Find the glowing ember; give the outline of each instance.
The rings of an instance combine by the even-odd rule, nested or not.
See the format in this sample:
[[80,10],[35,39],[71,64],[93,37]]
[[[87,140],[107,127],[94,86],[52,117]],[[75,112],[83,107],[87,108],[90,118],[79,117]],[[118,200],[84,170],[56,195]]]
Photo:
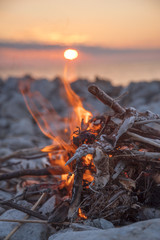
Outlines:
[[78,51],[73,49],[69,49],[65,50],[64,54],[64,58],[69,60],[73,60],[77,58],[78,56]]

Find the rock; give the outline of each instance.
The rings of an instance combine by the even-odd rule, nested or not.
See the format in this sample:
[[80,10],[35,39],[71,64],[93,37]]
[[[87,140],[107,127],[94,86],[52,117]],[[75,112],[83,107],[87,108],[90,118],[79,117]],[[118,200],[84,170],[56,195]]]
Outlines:
[[146,208],[148,207],[144,208],[141,212],[140,210],[139,216],[141,220],[145,220],[149,219],[160,218],[160,210],[155,208]]
[[10,98],[6,101],[5,101],[1,107],[1,115],[6,118],[11,118],[17,120],[21,119],[19,118],[31,117],[29,112],[28,111],[22,96],[20,93],[14,92],[10,95]]
[[32,139],[30,139],[26,137],[9,137],[11,138],[7,138],[1,142],[2,147],[7,147],[13,150],[18,150],[26,148],[32,148],[34,146],[31,140]]
[[[4,222],[0,222],[0,239],[4,239],[12,230],[16,225],[17,227],[17,223]],[[25,215],[25,213],[12,209],[11,209],[7,211],[0,216],[0,219],[23,219]]]
[[[131,82],[124,91],[127,91],[128,93],[122,100],[123,105],[128,106],[132,106],[137,108],[142,106],[143,105],[147,105],[149,104],[156,99],[159,94],[160,85],[160,81],[154,81],[150,82],[136,82],[138,83]],[[139,102],[139,106],[138,104]]]
[[[13,240],[29,240],[27,239],[34,240],[46,240],[48,235],[47,231],[48,233],[47,225],[42,224],[38,224],[28,223],[27,224],[23,224],[18,230],[10,239]],[[13,229],[19,223],[7,222],[0,222],[0,238],[1,240],[5,238]],[[26,214],[17,210],[11,209],[7,211],[0,216],[0,219],[23,219]]]
[[11,148],[4,147],[6,148],[2,148],[1,146],[0,151],[0,157],[4,157],[11,154],[13,152],[9,149]]
[[22,118],[24,119],[20,119],[19,121],[14,122],[11,126],[10,131],[10,135],[16,136],[19,135],[34,135],[34,127],[32,122],[31,119],[27,118]]
[[57,197],[53,196],[47,200],[42,206],[39,210],[40,213],[42,213],[42,215],[47,215],[51,214],[51,211],[52,213],[55,207],[56,202],[56,198]]
[[0,208],[0,215],[5,212],[5,209],[1,207]]
[[12,197],[12,195],[10,193],[0,190],[0,200],[6,201],[7,200],[11,199]]
[[5,94],[1,93],[0,94],[0,106],[4,104],[4,103],[7,99],[7,96]]
[[84,221],[84,224],[90,226],[97,228],[103,229],[107,229],[115,227],[114,226],[111,222],[102,218],[98,218],[100,219],[88,220]]
[[4,82],[0,77],[0,90],[3,86],[4,84]]
[[18,81],[19,83],[20,78],[14,77],[9,77],[3,86],[3,92],[8,93],[10,91],[17,91],[18,93],[19,90],[18,85]]
[[25,200],[20,200],[16,201],[16,203],[24,207],[31,209],[31,208],[33,205]]
[[111,222],[102,218],[98,219],[94,219],[93,222],[93,226],[101,229],[107,229],[115,227],[114,226]]
[[9,127],[9,122],[7,118],[1,118],[0,121],[0,128],[5,128]]
[[48,81],[47,79],[41,79],[34,81],[31,85],[31,91],[36,91],[40,92],[43,97],[47,99],[49,99],[55,90],[56,92],[57,90],[55,83],[54,85],[52,81]]
[[11,240],[46,240],[48,237],[48,230],[47,225],[43,224],[33,223],[35,224],[31,223],[26,223],[28,224],[23,224],[19,230],[12,236],[14,237],[11,237]]
[[70,226],[70,228],[74,231],[83,231],[94,230],[98,230],[96,229],[98,228],[94,227],[88,225],[76,223],[72,223]]
[[85,231],[76,232],[72,232],[58,233],[54,235],[50,236],[48,240],[75,240],[80,240],[84,239],[91,240],[138,240],[152,240],[150,239],[159,240],[160,238],[160,219],[154,219],[150,220],[139,222],[126,226],[118,228],[113,228],[106,230]]

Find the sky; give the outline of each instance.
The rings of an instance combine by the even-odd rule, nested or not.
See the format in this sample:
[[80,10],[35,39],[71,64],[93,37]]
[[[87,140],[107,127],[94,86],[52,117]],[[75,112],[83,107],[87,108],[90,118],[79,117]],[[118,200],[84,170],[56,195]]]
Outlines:
[[[86,71],[86,77],[97,74],[105,75],[110,69],[104,70],[108,64],[112,64],[112,68],[114,69],[112,62],[119,64],[122,60],[127,63],[133,61],[146,63],[144,66],[144,72],[147,71],[147,67],[149,63],[155,63],[154,68],[151,68],[150,77],[160,77],[160,71],[158,71],[160,60],[160,0],[79,0],[0,0],[0,14],[1,18],[0,25],[0,76],[6,76],[16,71],[21,68],[21,72],[40,68],[39,71],[44,67],[45,73],[54,65],[54,74],[57,68],[57,74],[62,73],[63,57],[63,52],[65,48],[70,47],[77,48],[80,52],[78,62],[78,75]],[[99,68],[95,68],[99,63]],[[131,72],[136,72],[133,68]]]
[[0,39],[7,41],[27,41],[44,42],[54,44],[78,44],[95,45],[116,48],[160,48],[160,0],[85,0],[80,1],[76,0],[18,0],[0,0],[0,13],[1,17],[0,26]]

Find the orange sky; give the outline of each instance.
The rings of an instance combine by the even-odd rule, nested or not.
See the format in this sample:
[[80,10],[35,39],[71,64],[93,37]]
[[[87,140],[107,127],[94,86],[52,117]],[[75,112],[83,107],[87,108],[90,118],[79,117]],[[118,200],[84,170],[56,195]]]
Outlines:
[[0,14],[1,18],[0,25],[0,41],[21,41],[26,42],[30,41],[37,42],[43,42],[53,44],[72,44],[92,45],[116,48],[160,48],[160,0],[87,0],[83,1],[71,0],[26,0],[0,0]]

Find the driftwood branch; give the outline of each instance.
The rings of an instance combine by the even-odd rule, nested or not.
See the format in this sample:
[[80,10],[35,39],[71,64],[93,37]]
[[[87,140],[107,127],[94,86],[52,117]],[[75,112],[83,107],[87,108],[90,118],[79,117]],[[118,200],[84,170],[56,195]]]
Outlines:
[[[123,159],[124,162],[128,163],[128,158],[130,161],[133,160],[143,162],[147,162],[154,163],[160,165],[160,160],[159,162],[160,157],[160,153],[156,152],[145,152],[134,150],[123,150],[125,151],[120,150],[120,152],[117,152],[115,156],[114,154],[112,157],[114,159],[118,158]],[[123,167],[122,171],[124,169]]]
[[114,98],[112,98],[106,93],[98,87],[95,85],[91,85],[88,87],[88,91],[98,98],[99,100],[109,107],[115,112],[118,113],[123,114],[125,113],[125,109],[119,105],[120,104],[112,99]]
[[9,173],[1,174],[0,177],[0,181],[3,180],[15,178],[18,178],[24,176],[39,176],[50,175],[57,174],[55,175],[60,175],[65,173],[63,169],[62,169],[58,166],[53,166],[55,167],[50,167],[42,169],[29,169],[21,170]]
[[47,220],[47,217],[42,215],[39,213],[23,207],[23,206],[17,204],[10,201],[7,202],[7,201],[3,202],[0,202],[0,205],[5,205],[12,208],[16,209],[25,213],[29,215],[43,220]]
[[139,125],[143,124],[154,123],[154,122],[158,124],[160,124],[160,119],[150,119],[152,120],[147,120],[136,122],[135,121],[135,125]]
[[127,131],[127,134],[133,138],[134,139],[138,141],[146,143],[158,148],[160,148],[160,143],[156,142],[152,139],[146,138],[134,133]]

